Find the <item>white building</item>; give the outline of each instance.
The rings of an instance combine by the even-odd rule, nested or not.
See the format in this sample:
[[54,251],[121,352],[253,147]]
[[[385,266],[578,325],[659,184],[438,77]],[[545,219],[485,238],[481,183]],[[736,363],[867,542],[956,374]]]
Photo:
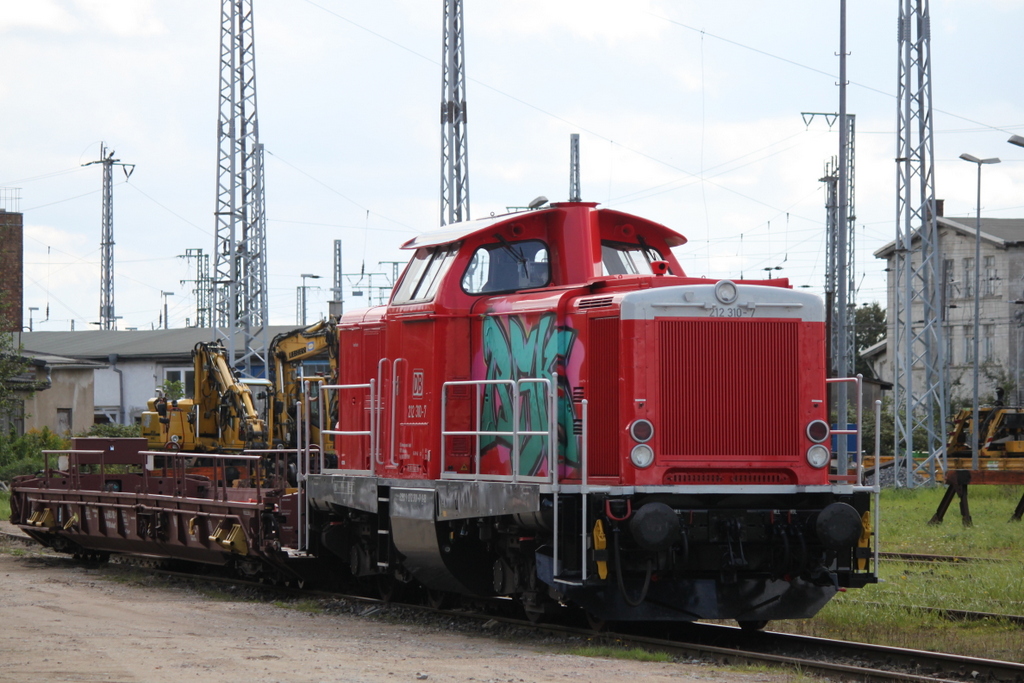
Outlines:
[[[980,380],[979,392],[983,401],[993,398],[998,385],[1007,390],[1007,399],[1021,401],[1022,357],[1024,342],[1024,219],[982,218],[981,231],[979,341]],[[937,218],[944,288],[942,305],[949,398],[951,402],[969,401],[973,394],[974,289],[977,264],[975,260],[976,217],[954,218],[941,216]],[[895,242],[891,242],[875,252],[875,257],[887,259],[889,325],[884,356],[875,351],[873,365],[881,380],[893,381],[895,290]],[[920,306],[913,308],[914,321],[921,318]]]
[[[184,382],[188,396],[193,378],[191,352],[197,343],[212,341],[212,330],[203,328],[183,328],[166,330],[115,331],[101,330],[35,332],[22,334],[22,343],[26,351],[67,356],[105,364],[94,371],[94,395],[93,422],[132,424],[139,420],[149,400],[156,395],[156,389],[168,380]],[[268,340],[281,332],[291,330],[293,326],[269,326]]]

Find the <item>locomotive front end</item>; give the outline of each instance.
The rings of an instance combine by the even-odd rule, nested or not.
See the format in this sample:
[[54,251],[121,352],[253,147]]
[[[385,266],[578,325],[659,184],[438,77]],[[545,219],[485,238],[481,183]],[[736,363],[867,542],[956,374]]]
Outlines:
[[592,355],[605,338],[614,336],[619,353],[602,352],[600,363],[591,355],[587,396],[587,471],[580,476],[591,526],[593,567],[604,572],[570,593],[594,615],[608,620],[733,619],[756,628],[772,619],[812,617],[838,590],[875,582],[870,488],[857,485],[856,474],[835,472],[831,456],[825,353],[825,309],[819,297],[777,286],[723,280],[716,283],[655,287],[626,293],[620,297],[618,317],[588,318]]

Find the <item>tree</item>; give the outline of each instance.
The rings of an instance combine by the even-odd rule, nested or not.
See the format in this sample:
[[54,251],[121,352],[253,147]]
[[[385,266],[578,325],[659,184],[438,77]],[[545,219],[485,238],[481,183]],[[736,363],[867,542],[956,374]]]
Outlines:
[[875,344],[886,336],[886,312],[877,301],[855,309],[855,345],[856,349],[855,366],[855,372],[868,377],[875,377],[870,365],[859,355],[862,351]]

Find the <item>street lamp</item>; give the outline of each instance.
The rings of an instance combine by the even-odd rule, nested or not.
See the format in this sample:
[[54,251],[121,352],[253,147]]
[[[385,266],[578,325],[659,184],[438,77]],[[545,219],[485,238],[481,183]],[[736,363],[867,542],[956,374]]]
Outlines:
[[981,171],[982,165],[999,163],[1001,159],[995,158],[981,159],[972,155],[965,153],[960,155],[961,159],[976,164],[978,169],[977,178],[977,206],[976,223],[974,273],[974,289],[973,362],[973,402],[972,425],[972,469],[976,471],[979,467],[979,331],[980,305],[980,247],[981,219],[980,214],[981,192]]
[[163,329],[168,329],[168,303],[167,298],[174,295],[174,292],[161,291],[160,293],[163,298]]
[[29,332],[33,332],[33,312],[39,310],[39,307],[28,307],[29,315]]
[[1024,147],[1024,136],[1013,134],[1008,140],[1009,143],[1017,146]]
[[306,279],[320,279],[321,276],[313,274],[301,274],[302,284],[298,289],[299,299],[298,303],[299,313],[297,323],[303,326],[307,325],[307,298],[306,293],[308,288],[306,284]]

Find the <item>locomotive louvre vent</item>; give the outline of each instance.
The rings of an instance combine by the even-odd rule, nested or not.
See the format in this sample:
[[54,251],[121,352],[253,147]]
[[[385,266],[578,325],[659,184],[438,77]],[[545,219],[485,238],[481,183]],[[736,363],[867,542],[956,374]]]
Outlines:
[[574,403],[580,403],[585,397],[585,390],[583,386],[579,386],[572,389],[572,399]]
[[613,301],[612,297],[593,297],[595,298],[581,299],[578,306],[580,310],[603,308],[611,306]]
[[729,485],[782,485],[795,484],[796,480],[791,473],[786,471],[770,470],[719,471],[715,472],[671,470],[664,475],[663,481],[667,485],[687,485],[706,484]]
[[[447,388],[449,400],[450,399],[462,400],[471,398],[471,391],[472,387],[468,385],[455,385]],[[456,377],[453,377],[453,381],[465,381],[469,379],[468,377],[460,376]]]

